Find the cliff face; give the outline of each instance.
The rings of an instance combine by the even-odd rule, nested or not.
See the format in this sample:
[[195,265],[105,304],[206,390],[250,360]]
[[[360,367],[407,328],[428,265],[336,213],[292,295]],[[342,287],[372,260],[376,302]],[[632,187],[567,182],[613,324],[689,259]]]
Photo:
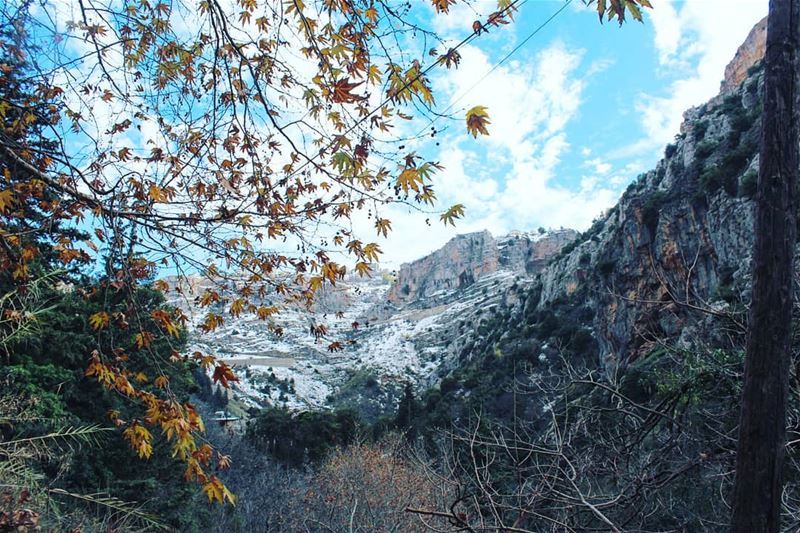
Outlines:
[[649,354],[660,341],[678,342],[688,346],[700,338],[712,344],[722,340],[718,325],[711,325],[712,317],[741,315],[746,303],[753,232],[753,196],[758,165],[757,153],[761,106],[760,101],[761,71],[752,72],[725,95],[687,112],[682,134],[666,148],[664,160],[632,184],[609,214],[581,238],[572,251],[544,268],[539,277],[540,296],[521,305],[544,308],[561,299],[580,297],[591,309],[594,319],[585,323],[596,342],[601,365],[611,372]]
[[522,278],[513,286],[498,287],[502,292],[495,312],[460,316],[464,326],[448,338],[448,355],[439,375],[465,375],[497,367],[497,354],[508,354],[534,365],[560,357],[579,359],[613,377],[666,345],[693,350],[700,346],[732,350],[741,343],[749,298],[750,262],[753,234],[753,196],[757,179],[762,79],[758,48],[763,39],[763,20],[753,31],[729,69],[725,85],[729,89],[706,104],[686,111],[681,131],[654,169],[639,176],[606,215],[552,258],[531,277]]
[[720,93],[727,93],[736,89],[748,76],[748,70],[763,58],[765,51],[767,23],[766,17],[754,26],[744,43],[740,46],[735,55],[733,60],[727,65],[723,81],[721,82]]
[[[193,339],[232,356],[250,357],[254,354],[294,361],[290,368],[273,367],[278,378],[297,382],[290,405],[323,406],[336,391],[363,391],[361,380],[367,373],[389,388],[408,380],[420,389],[458,378],[459,394],[471,398],[501,396],[518,368],[541,368],[557,360],[578,360],[616,377],[666,344],[694,350],[701,342],[710,347],[731,348],[733,335],[741,335],[747,307],[753,227],[753,195],[757,176],[762,74],[757,65],[763,50],[763,20],[752,32],[727,71],[722,93],[706,104],[686,111],[681,131],[654,169],[639,176],[607,214],[582,235],[570,230],[531,234],[517,232],[496,239],[488,231],[458,236],[431,255],[403,266],[389,288],[390,277],[356,278],[337,284],[336,292],[324,295],[313,317],[291,308],[283,314],[284,336],[276,339],[261,321],[230,323],[211,338],[200,336]],[[325,323],[330,331],[352,341],[344,352],[331,354],[308,333],[308,323]],[[253,378],[246,382],[250,396],[268,404],[276,398],[257,395],[259,372],[252,369]],[[395,400],[380,400],[384,408]]]
[[558,230],[540,234],[514,232],[497,240],[487,231],[457,236],[439,250],[421,259],[402,266],[388,296],[389,301],[396,303],[412,302],[454,290],[467,288],[481,277],[502,270],[523,274],[534,274],[540,271],[561,249],[575,238],[577,234],[574,230]]

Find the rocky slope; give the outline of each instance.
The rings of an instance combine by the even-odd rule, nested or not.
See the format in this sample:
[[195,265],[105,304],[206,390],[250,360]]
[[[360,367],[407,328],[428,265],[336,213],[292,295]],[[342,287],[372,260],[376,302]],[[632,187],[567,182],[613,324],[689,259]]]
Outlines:
[[[268,323],[246,315],[227,322],[210,334],[203,334],[197,327],[193,328],[189,350],[215,354],[240,368],[236,394],[249,405],[282,405],[297,409],[315,409],[345,405],[358,408],[368,419],[381,415],[396,402],[406,382],[413,383],[419,391],[434,385],[451,370],[457,354],[451,341],[465,331],[466,325],[477,322],[482,312],[517,303],[516,288],[525,283],[578,234],[570,230],[540,231],[535,234],[517,232],[495,239],[488,231],[457,236],[439,250],[402,268],[396,278],[386,271],[369,278],[350,276],[332,288],[326,288],[318,299],[312,312],[299,308],[285,308],[276,319],[283,331],[278,336]],[[172,302],[188,311],[193,327],[201,323],[206,310],[196,308],[194,298],[207,282],[192,280],[181,289],[182,296]],[[326,326],[328,340],[317,340],[309,331],[312,324]],[[326,348],[331,339],[342,341],[343,351],[331,353]]]
[[491,360],[497,353],[510,353],[526,364],[546,361],[557,355],[586,360],[588,365],[601,370],[609,377],[620,376],[627,367],[667,345],[692,349],[700,345],[716,347],[732,346],[732,338],[741,334],[746,306],[753,228],[753,201],[758,165],[757,153],[761,108],[760,95],[762,74],[758,62],[763,34],[763,21],[755,28],[727,70],[724,93],[701,106],[688,110],[680,133],[654,169],[637,177],[614,207],[535,276],[533,281],[520,287],[523,296],[481,328],[474,329],[452,340],[461,362],[450,374],[466,394],[474,387],[464,383],[484,369],[500,367]]
[[529,275],[539,272],[558,251],[577,236],[576,231],[568,229],[534,233],[514,232],[497,240],[487,231],[457,236],[439,250],[423,258],[401,267],[395,283],[389,292],[388,299],[394,303],[406,303],[469,287],[480,277],[502,270],[506,270]]
[[762,59],[765,51],[766,43],[767,17],[758,22],[751,31],[743,44],[738,49],[733,60],[727,65],[723,81],[721,82],[720,93],[726,93],[735,90],[748,77],[748,70]]
[[[509,364],[541,365],[560,357],[568,356],[615,376],[666,343],[691,347],[698,342],[722,346],[739,332],[745,303],[753,228],[752,203],[757,165],[761,73],[757,65],[763,50],[764,20],[756,26],[727,69],[721,94],[706,104],[686,111],[681,131],[654,169],[637,177],[614,207],[583,234],[562,230],[540,233],[514,233],[497,239],[485,231],[456,237],[435,253],[402,267],[394,278],[387,273],[368,280],[350,278],[322,298],[315,315],[289,308],[280,317],[285,334],[278,338],[257,320],[237,320],[210,336],[194,335],[194,345],[243,365],[240,391],[253,405],[282,404],[296,408],[319,408],[338,405],[356,406],[371,419],[395,403],[405,381],[422,390],[443,384],[465,397],[483,386],[489,395],[500,395],[509,378]],[[310,323],[325,323],[331,335],[348,340],[345,351],[331,354],[308,333]]]

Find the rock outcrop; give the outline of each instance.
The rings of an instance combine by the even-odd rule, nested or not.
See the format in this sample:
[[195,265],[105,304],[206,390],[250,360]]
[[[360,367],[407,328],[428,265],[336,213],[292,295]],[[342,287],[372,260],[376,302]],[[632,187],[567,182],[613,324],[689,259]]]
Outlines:
[[[660,341],[693,346],[699,339],[712,344],[726,341],[717,337],[722,328],[708,321],[741,312],[746,304],[753,233],[753,201],[758,165],[761,69],[750,69],[731,91],[687,112],[682,134],[665,150],[665,156],[652,171],[642,174],[628,189],[614,208],[575,244],[574,250],[546,266],[540,274],[536,300],[522,304],[543,309],[554,303],[576,300],[590,309],[594,318],[584,324],[595,338],[601,365],[614,372],[649,354]],[[743,46],[750,58],[739,65],[754,64],[755,49]],[[756,36],[762,21],[750,35]]]
[[388,296],[389,301],[396,303],[406,303],[426,298],[438,294],[468,287],[481,277],[502,270],[525,274],[534,274],[540,271],[560,250],[578,235],[575,231],[566,229],[533,234],[521,232],[514,232],[497,240],[487,231],[456,236],[442,248],[423,258],[402,266]]
[[737,51],[733,59],[726,67],[723,81],[721,82],[720,93],[727,93],[736,89],[748,76],[748,70],[750,69],[763,58],[765,51],[767,23],[766,17],[755,25],[744,42]]

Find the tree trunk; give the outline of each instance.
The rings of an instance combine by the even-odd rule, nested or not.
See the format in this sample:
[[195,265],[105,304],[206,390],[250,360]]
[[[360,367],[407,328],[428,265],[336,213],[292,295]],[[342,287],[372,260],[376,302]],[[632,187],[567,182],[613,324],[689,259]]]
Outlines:
[[795,189],[798,176],[798,141],[796,119],[796,55],[800,18],[800,0],[770,0],[764,72],[764,93],[758,186],[756,199],[752,297],[750,312],[733,502],[732,532],[737,533],[779,532],[786,432],[785,425],[791,328],[793,263],[796,232]]

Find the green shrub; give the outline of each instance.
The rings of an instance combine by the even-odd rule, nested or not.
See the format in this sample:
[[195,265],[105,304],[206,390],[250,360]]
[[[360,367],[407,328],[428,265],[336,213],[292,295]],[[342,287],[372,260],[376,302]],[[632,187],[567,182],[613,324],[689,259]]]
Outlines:
[[655,192],[651,193],[645,201],[642,208],[642,223],[653,233],[658,223],[660,211],[666,198],[666,194],[660,190]]
[[602,261],[597,264],[597,269],[601,275],[606,276],[610,275],[614,271],[616,264],[616,259],[608,259]]
[[740,196],[749,198],[753,198],[755,195],[757,190],[758,174],[756,170],[750,170],[743,176],[739,190]]
[[725,96],[722,103],[719,108],[722,113],[726,115],[732,115],[738,112],[742,109],[742,105],[741,98],[738,94],[733,93]]
[[706,140],[697,144],[695,150],[695,156],[696,160],[701,161],[705,161],[717,147],[717,143]]
[[709,124],[707,120],[703,120],[696,123],[692,132],[692,136],[693,140],[697,143],[701,142],[704,138],[708,128]]
[[670,163],[670,170],[673,175],[679,175],[683,173],[685,169],[684,162],[680,159],[673,159]]

